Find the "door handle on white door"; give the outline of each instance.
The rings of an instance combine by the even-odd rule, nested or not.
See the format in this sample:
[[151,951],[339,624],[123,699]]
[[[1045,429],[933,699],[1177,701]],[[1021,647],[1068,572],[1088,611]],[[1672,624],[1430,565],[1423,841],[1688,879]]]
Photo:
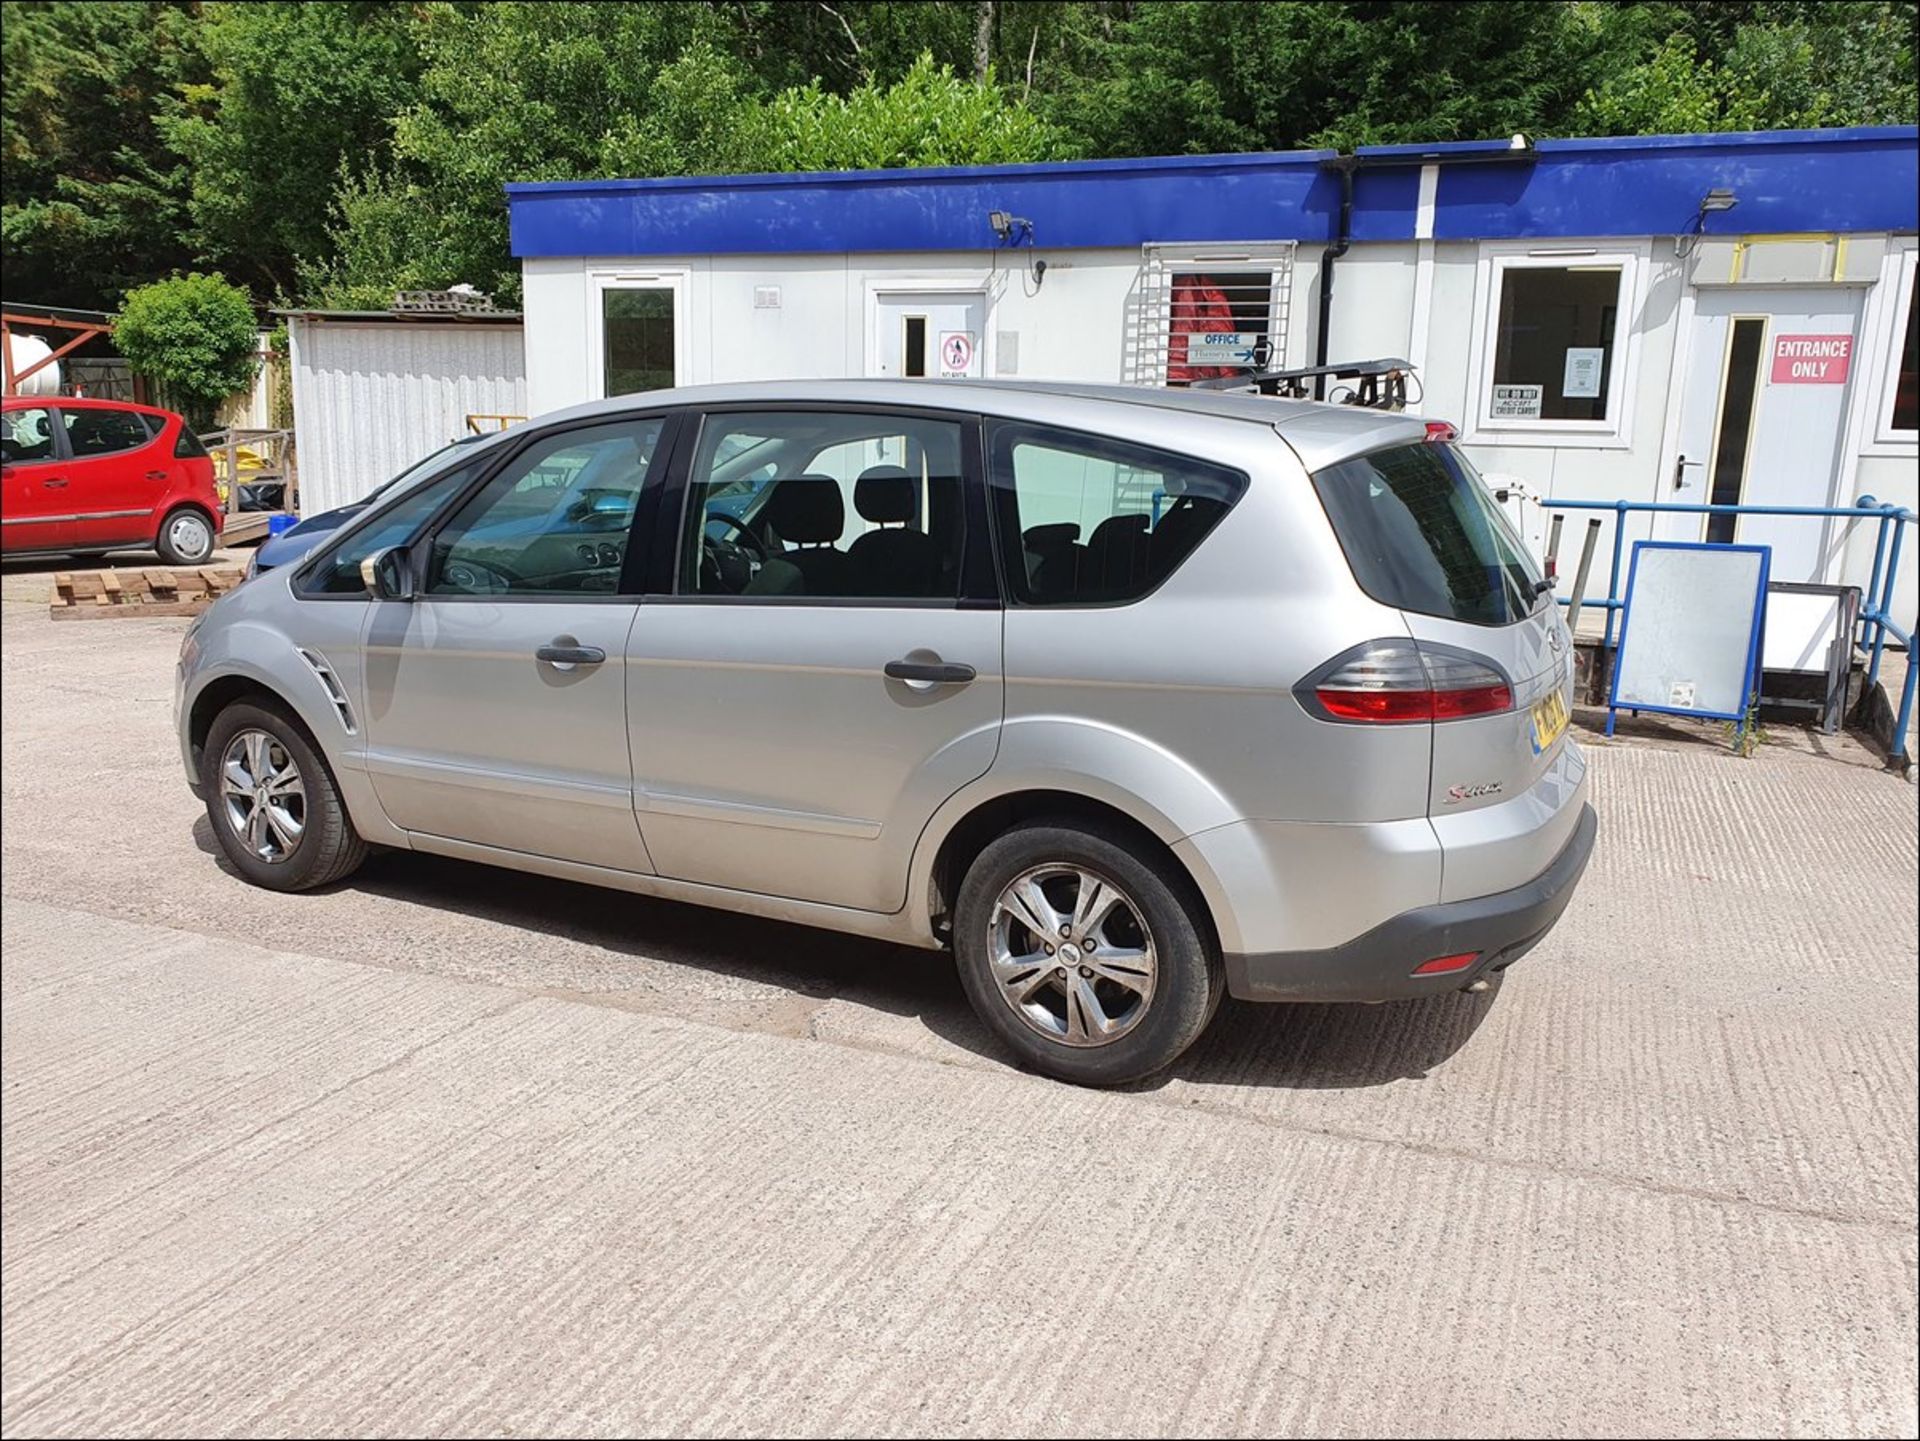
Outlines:
[[1696,460],[1689,460],[1682,454],[1677,458],[1673,481],[1673,489],[1678,490],[1683,488],[1685,481],[1684,470],[1689,466],[1704,467],[1705,462]]

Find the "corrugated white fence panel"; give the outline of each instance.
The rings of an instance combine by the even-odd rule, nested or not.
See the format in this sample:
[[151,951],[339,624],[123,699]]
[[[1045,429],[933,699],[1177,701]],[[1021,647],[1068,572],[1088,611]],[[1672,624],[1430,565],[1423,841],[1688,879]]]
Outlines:
[[516,325],[312,321],[294,318],[293,379],[301,511],[309,515],[352,502],[424,456],[468,432],[468,415],[527,415],[528,405],[522,328]]

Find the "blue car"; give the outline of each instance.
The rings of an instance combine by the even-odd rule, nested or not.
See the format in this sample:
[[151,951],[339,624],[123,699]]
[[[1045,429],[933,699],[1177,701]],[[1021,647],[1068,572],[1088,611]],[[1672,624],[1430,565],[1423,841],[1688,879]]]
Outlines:
[[447,466],[460,451],[489,437],[474,435],[459,438],[435,451],[381,485],[361,500],[302,519],[299,523],[257,547],[247,569],[248,577],[296,562],[310,553],[339,527],[382,499]]

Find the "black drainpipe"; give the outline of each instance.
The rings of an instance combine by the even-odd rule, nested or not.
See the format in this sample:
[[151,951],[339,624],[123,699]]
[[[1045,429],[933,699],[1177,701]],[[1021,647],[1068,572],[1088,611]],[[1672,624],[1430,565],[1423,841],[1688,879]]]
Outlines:
[[[1351,249],[1351,229],[1355,171],[1361,168],[1396,168],[1476,164],[1532,164],[1537,157],[1530,142],[1513,147],[1464,154],[1427,152],[1379,156],[1340,155],[1323,162],[1323,167],[1340,174],[1341,200],[1335,238],[1321,254],[1319,312],[1316,342],[1315,366],[1322,367],[1328,365],[1334,264]],[[1324,400],[1327,378],[1321,375],[1315,378],[1315,399]]]
[[[1319,367],[1327,366],[1329,358],[1329,333],[1332,311],[1333,283],[1335,262],[1347,253],[1351,246],[1351,227],[1355,172],[1360,162],[1357,156],[1345,155],[1326,162],[1327,167],[1336,171],[1340,178],[1341,198],[1335,239],[1322,252],[1319,273],[1319,300],[1315,363]],[[1327,377],[1319,374],[1314,380],[1316,400],[1325,400]]]

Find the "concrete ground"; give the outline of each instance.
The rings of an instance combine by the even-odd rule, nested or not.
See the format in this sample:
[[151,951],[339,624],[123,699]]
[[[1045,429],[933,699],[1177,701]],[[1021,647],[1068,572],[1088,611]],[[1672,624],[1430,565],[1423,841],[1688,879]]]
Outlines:
[[1914,790],[1845,738],[1730,757],[1710,728],[1651,722],[1591,747],[1602,845],[1562,925],[1493,992],[1384,1007],[1225,1008],[1213,1032],[1167,1077],[1121,1094],[1076,1090],[1012,1071],[992,1049],[939,956],[429,858],[389,855],[330,893],[289,898],[246,887],[225,867],[179,774],[168,709],[181,620],[47,621],[44,574],[9,567],[3,591],[4,1027],[2,1428],[6,1434],[886,1433],[1127,1434],[1913,1434],[1916,1428],[1916,829]]

